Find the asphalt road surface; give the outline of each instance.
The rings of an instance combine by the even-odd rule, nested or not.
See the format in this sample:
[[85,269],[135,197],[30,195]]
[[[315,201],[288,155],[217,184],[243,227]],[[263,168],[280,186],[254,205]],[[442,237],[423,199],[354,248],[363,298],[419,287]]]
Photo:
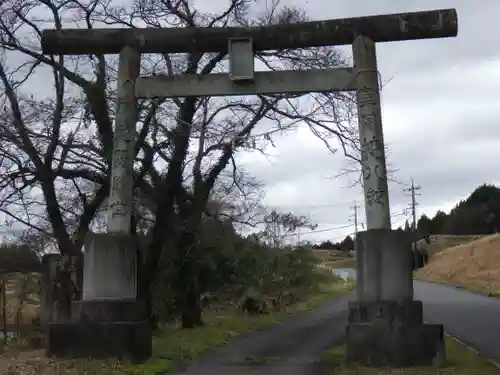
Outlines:
[[199,360],[191,363],[186,369],[176,374],[191,375],[246,375],[255,374],[278,375],[324,375],[331,374],[331,365],[318,362],[318,356],[329,347],[340,345],[345,341],[345,327],[347,323],[347,305],[349,300],[356,298],[353,291],[334,300],[327,305],[310,312],[302,313],[288,319],[284,322],[247,335],[237,336],[230,344]]
[[477,350],[482,354],[500,364],[500,299],[485,296],[448,286],[430,283],[415,281],[415,298],[424,301],[424,318],[427,323],[443,323],[445,332],[459,339],[463,342]]
[[[345,339],[345,327],[347,323],[347,302],[355,297],[355,293],[351,292],[334,300],[326,306],[309,313],[304,313],[289,319],[279,325],[266,328],[258,332],[238,337],[228,345],[201,359],[192,363],[177,375],[244,375],[255,374],[278,375],[325,375],[331,373],[332,365],[319,362],[318,357],[327,348],[342,344]],[[415,298],[424,301],[424,319],[429,323],[443,323],[446,332],[458,338],[493,360],[500,362],[500,300],[474,294],[460,289],[434,284],[415,281]],[[354,271],[350,270],[351,276],[355,275]]]

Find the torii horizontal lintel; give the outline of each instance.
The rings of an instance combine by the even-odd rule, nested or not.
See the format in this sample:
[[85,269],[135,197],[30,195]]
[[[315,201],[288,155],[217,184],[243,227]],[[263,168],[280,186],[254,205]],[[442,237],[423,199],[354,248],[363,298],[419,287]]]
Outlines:
[[235,27],[199,28],[126,28],[44,30],[41,39],[43,54],[61,54],[70,55],[93,54],[118,54],[126,45],[135,48],[144,53],[228,52],[228,38],[239,37],[252,37],[255,51],[283,49],[292,49],[351,44],[357,35],[365,35],[375,42],[386,42],[449,37],[455,37],[458,32],[457,13],[455,9],[436,10],[317,21],[246,28]]
[[348,91],[356,89],[356,72],[351,68],[333,68],[321,70],[295,71],[290,70],[278,71],[255,72],[254,80],[241,84],[235,84],[227,73],[218,73],[201,76],[192,74],[188,74],[169,76],[151,76],[138,78],[135,83],[135,93],[137,98],[154,98],[200,96],[234,96],[258,94],[298,93],[315,92]]

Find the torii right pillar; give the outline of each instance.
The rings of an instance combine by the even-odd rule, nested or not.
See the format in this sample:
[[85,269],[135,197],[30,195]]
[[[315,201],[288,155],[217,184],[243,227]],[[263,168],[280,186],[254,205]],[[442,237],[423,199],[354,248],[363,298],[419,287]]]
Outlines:
[[444,360],[444,333],[442,324],[423,324],[423,302],[414,300],[411,240],[405,232],[391,229],[390,210],[381,111],[379,81],[377,65],[375,43],[365,36],[358,36],[353,43],[354,66],[357,76],[357,99],[366,218],[366,231],[358,233],[356,240],[357,262],[357,300],[349,302],[349,324],[347,328],[347,362],[354,362],[367,366],[388,366],[399,367],[422,366],[437,364]]

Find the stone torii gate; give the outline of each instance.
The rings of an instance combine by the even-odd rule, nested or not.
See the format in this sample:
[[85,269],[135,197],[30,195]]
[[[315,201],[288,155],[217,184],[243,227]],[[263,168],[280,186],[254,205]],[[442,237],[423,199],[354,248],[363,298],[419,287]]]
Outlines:
[[[44,30],[42,36],[43,53],[52,55],[119,54],[118,95],[112,164],[108,234],[99,236],[91,235],[85,247],[83,298],[76,307],[72,323],[50,324],[47,345],[48,354],[85,356],[124,355],[147,358],[151,350],[151,334],[136,294],[136,252],[130,237],[134,143],[137,115],[136,98],[144,98],[318,92],[356,90],[357,98],[367,230],[358,234],[358,274],[357,301],[351,301],[347,331],[347,360],[373,365],[391,365],[406,366],[428,364],[443,352],[443,326],[422,324],[422,302],[413,300],[411,246],[404,234],[391,228],[375,43],[434,38],[455,37],[458,31],[457,16],[455,9],[429,11],[331,20],[253,28],[190,28],[82,29]],[[354,67],[303,71],[254,72],[254,52],[265,50],[341,45],[353,44]],[[189,53],[220,52],[229,54],[230,74],[140,77],[141,53]]]

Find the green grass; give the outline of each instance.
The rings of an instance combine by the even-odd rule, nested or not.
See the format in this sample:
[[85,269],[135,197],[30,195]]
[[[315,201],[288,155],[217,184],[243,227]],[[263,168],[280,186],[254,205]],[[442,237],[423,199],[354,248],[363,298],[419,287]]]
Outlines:
[[498,368],[487,359],[475,353],[448,336],[445,337],[446,352],[446,361],[441,367],[422,367],[416,368],[394,369],[389,368],[379,369],[365,367],[353,364],[345,365],[345,346],[335,347],[329,349],[322,354],[319,359],[321,362],[328,363],[332,365],[331,375],[387,375],[391,374],[414,375],[433,375],[437,374],[464,375],[500,375],[500,369]]

